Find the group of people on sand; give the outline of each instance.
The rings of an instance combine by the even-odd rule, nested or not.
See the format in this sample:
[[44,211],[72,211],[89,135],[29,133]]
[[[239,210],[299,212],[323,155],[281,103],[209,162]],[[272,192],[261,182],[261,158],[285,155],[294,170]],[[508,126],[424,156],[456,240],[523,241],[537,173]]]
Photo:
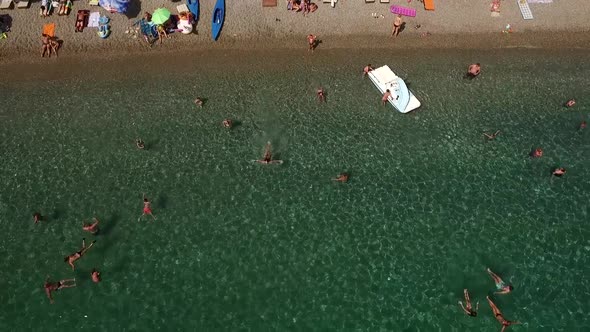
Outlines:
[[42,49],[41,56],[44,57],[47,54],[49,58],[53,52],[56,56],[58,56],[58,51],[60,44],[56,37],[52,37],[44,33],[42,35]]
[[293,11],[296,12],[303,12],[303,15],[305,15],[316,11],[318,8],[317,4],[311,2],[311,0],[288,0],[287,3],[287,10]]
[[[506,320],[501,312],[489,296],[485,296],[491,308],[495,318],[502,326],[501,332],[504,332],[508,326],[522,323],[515,321]],[[505,283],[498,275],[493,272],[488,268],[487,271],[490,276],[494,280],[497,290],[493,293],[499,295],[504,294],[508,294],[514,289],[512,285]],[[460,306],[466,315],[473,317],[477,317],[477,312],[479,308],[479,302],[477,302],[475,308],[473,307],[468,290],[464,288],[464,296],[465,304],[461,301],[458,302]]]
[[[49,16],[53,13],[54,5],[55,1],[49,0],[41,0],[40,16],[45,17]],[[58,15],[69,15],[70,12],[73,6],[72,0],[59,0]]]

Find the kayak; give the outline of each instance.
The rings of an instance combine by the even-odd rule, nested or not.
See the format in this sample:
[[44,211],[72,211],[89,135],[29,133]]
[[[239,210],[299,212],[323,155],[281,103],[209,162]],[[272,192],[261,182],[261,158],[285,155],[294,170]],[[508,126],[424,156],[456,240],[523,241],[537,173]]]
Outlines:
[[215,41],[218,39],[222,29],[225,17],[225,1],[223,0],[217,0],[213,11],[212,22],[212,37]]

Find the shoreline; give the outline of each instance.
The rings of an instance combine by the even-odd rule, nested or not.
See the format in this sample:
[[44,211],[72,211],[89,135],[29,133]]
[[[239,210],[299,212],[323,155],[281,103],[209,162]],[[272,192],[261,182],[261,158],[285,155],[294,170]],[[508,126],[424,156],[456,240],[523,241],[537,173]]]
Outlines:
[[311,56],[318,55],[325,51],[342,49],[407,51],[434,50],[448,50],[467,51],[507,49],[583,50],[590,49],[590,32],[571,32],[566,35],[560,32],[535,32],[506,34],[502,33],[436,34],[421,38],[419,33],[412,32],[396,38],[379,36],[364,35],[332,36],[320,37],[321,43],[314,53],[308,54],[305,36],[296,39],[286,38],[251,39],[228,38],[216,43],[188,43],[176,40],[166,40],[164,45],[154,45],[150,48],[146,45],[127,45],[117,48],[109,48],[98,44],[93,47],[77,48],[64,44],[59,51],[59,57],[44,58],[40,57],[40,50],[22,49],[0,49],[0,66],[6,66],[5,70],[10,70],[10,65],[42,63],[48,65],[73,61],[87,62],[94,61],[109,61],[126,57],[160,55],[169,55],[172,60],[176,54],[203,54],[209,52],[217,52],[262,51],[272,53],[282,50],[291,51],[294,56],[307,55]]

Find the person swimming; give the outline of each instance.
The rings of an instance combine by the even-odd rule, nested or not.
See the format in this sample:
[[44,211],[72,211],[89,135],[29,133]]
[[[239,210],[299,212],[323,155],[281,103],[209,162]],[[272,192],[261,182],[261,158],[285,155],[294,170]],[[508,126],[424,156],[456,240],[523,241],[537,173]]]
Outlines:
[[230,129],[233,127],[233,121],[230,119],[224,119],[222,122],[223,127]]
[[331,179],[334,181],[345,183],[347,182],[349,178],[349,174],[344,172],[342,173],[340,173],[338,177]]
[[480,63],[474,63],[476,64],[471,64],[468,68],[468,70],[465,76],[465,78],[473,79],[479,75],[481,71],[481,67]]
[[96,241],[95,239],[87,248],[85,242],[85,238],[83,238],[82,248],[77,252],[65,257],[63,262],[67,262],[72,268],[72,270],[75,270],[75,267],[74,262],[81,258],[94,244]]
[[326,101],[325,91],[322,87],[318,88],[316,93],[318,98],[318,101],[321,103]]
[[566,173],[566,169],[564,168],[557,168],[552,171],[552,176],[558,177],[562,177]]
[[503,316],[501,312],[492,301],[488,295],[486,298],[487,299],[490,306],[493,311],[496,320],[502,324],[502,328],[501,332],[504,332],[506,328],[510,326],[510,325],[521,324],[520,322],[516,321],[512,321],[506,320]]
[[537,149],[532,149],[529,155],[532,158],[541,158],[543,155],[543,150],[540,148],[535,148]]
[[477,302],[475,311],[473,310],[469,294],[467,289],[464,289],[465,307],[461,301],[458,302],[461,307],[466,314],[472,317],[476,317],[477,315],[477,311],[479,306],[479,302]]
[[575,106],[576,102],[575,99],[571,99],[569,100],[565,103],[564,104],[565,107],[570,108],[574,106]]
[[204,104],[204,100],[200,98],[196,98],[194,101],[194,102],[196,106],[202,108]]
[[136,147],[139,149],[143,149],[141,150],[145,149],[145,143],[139,138],[137,139],[136,140]]
[[495,292],[495,294],[505,294],[509,293],[514,289],[512,285],[507,284],[497,275],[488,268],[487,269],[488,274],[492,277],[495,283],[496,287],[498,291]]
[[484,131],[483,135],[489,140],[493,140],[497,137],[500,132],[500,130],[497,130],[495,133],[491,134],[485,133]]
[[272,157],[271,147],[271,143],[272,142],[268,141],[265,147],[265,152],[264,150],[263,158],[255,161],[261,164],[282,164],[283,160],[273,160]]

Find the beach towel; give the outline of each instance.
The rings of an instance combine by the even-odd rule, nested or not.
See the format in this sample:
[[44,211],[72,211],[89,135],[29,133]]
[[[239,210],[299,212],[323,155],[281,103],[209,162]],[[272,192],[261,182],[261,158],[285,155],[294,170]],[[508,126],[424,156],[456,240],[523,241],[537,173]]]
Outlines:
[[390,12],[394,14],[398,14],[410,17],[415,17],[416,15],[416,10],[412,8],[405,7],[394,5],[393,4],[390,8]]
[[55,23],[48,23],[43,26],[43,31],[42,33],[50,37],[54,37],[55,35]]
[[87,26],[97,28],[99,25],[100,13],[98,12],[92,12],[89,17],[88,24]]
[[425,10],[429,10],[433,11],[435,10],[434,1],[435,0],[425,0],[423,1]]
[[277,0],[262,0],[262,7],[277,7]]
[[534,3],[553,3],[553,0],[527,0],[529,4]]
[[520,9],[522,15],[524,20],[529,20],[533,19],[533,16],[529,6],[527,0],[517,0],[518,5]]

